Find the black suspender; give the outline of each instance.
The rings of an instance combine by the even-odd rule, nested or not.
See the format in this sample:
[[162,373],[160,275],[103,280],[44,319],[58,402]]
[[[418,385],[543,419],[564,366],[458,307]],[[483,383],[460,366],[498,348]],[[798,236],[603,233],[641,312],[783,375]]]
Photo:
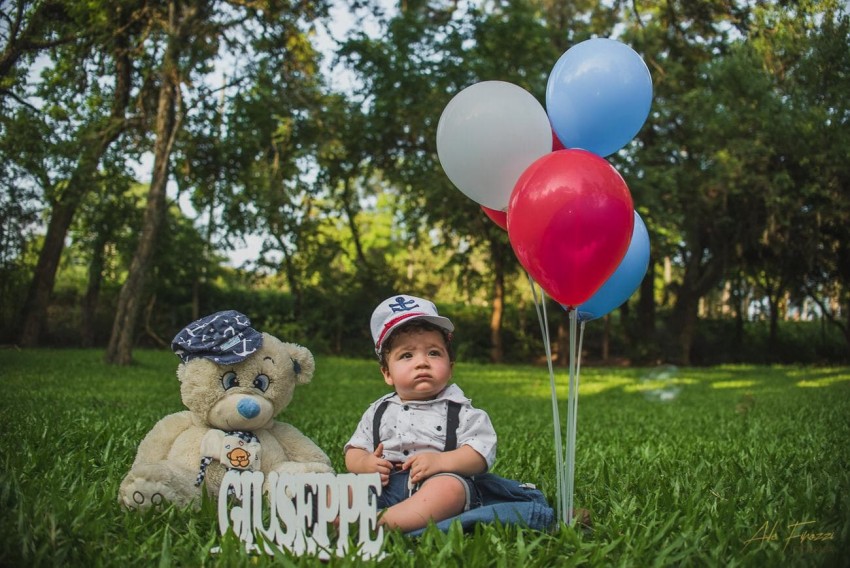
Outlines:
[[389,400],[384,400],[376,409],[373,419],[373,449],[376,449],[381,442],[379,430],[382,417],[389,403]]
[[461,407],[460,403],[453,401],[448,401],[446,433],[446,441],[444,451],[450,451],[457,448],[457,430],[459,426],[459,415]]
[[[451,451],[457,448],[457,430],[459,426],[459,415],[461,408],[461,404],[455,401],[449,400],[447,406],[446,443],[443,451]],[[377,448],[381,442],[379,430],[383,414],[384,414],[389,403],[389,400],[384,400],[377,406],[373,419],[373,448]]]

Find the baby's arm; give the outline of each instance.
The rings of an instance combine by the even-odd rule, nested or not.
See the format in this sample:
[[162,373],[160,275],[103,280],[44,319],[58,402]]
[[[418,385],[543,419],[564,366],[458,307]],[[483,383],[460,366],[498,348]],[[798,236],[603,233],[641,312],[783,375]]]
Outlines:
[[373,453],[364,449],[356,447],[349,447],[345,454],[345,464],[349,472],[354,473],[379,473],[381,478],[382,485],[386,485],[393,467],[392,463],[382,457],[383,453],[383,445],[381,442]]
[[417,454],[404,462],[403,469],[409,469],[411,482],[418,483],[438,473],[453,473],[467,477],[485,472],[488,466],[484,457],[469,445],[463,445],[458,449],[446,452],[429,452]]

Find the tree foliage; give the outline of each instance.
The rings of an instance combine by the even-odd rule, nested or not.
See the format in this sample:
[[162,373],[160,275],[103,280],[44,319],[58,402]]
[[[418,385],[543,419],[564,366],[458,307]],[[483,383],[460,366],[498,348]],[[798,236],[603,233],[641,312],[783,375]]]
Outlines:
[[[247,268],[263,286],[284,288],[292,299],[278,306],[281,322],[304,322],[304,335],[339,353],[351,336],[350,321],[364,321],[375,298],[399,289],[490,308],[491,360],[503,357],[504,314],[529,304],[527,285],[505,234],[447,180],[436,153],[436,130],[442,110],[456,93],[481,80],[503,80],[522,86],[543,102],[548,72],[565,49],[594,36],[617,37],[644,55],[656,90],[649,119],[633,142],[610,159],[625,178],[651,235],[652,265],[639,293],[618,314],[637,358],[671,357],[661,341],[676,342],[676,360],[690,362],[698,339],[697,324],[707,302],[734,316],[739,329],[757,299],[769,305],[769,352],[777,352],[779,316],[810,304],[850,340],[850,204],[847,162],[850,72],[850,24],[846,6],[836,0],[749,2],[654,0],[641,3],[531,0],[462,3],[409,0],[384,13],[371,1],[349,5],[353,16],[368,16],[374,26],[353,28],[335,49],[335,60],[324,61],[316,37],[329,12],[326,1],[253,3],[201,0],[112,3],[19,0],[4,3],[0,83],[1,293],[15,296],[24,309],[19,343],[34,344],[40,339],[62,253],[88,265],[84,321],[115,296],[101,297],[102,286],[122,286],[108,359],[126,364],[139,331],[155,338],[157,319],[144,314],[163,302],[189,305],[192,317],[219,301],[212,290],[224,253],[257,234],[262,242],[257,261]],[[153,156],[153,171],[141,216],[131,180],[141,156]],[[326,71],[347,74],[352,85],[341,92]],[[40,218],[45,235],[33,234]]]

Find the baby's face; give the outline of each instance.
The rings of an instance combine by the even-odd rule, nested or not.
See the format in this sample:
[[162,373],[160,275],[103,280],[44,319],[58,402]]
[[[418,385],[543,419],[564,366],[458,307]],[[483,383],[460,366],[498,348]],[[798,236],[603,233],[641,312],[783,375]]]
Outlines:
[[435,398],[445,387],[451,378],[453,367],[443,335],[437,331],[413,330],[400,332],[399,336],[394,338],[392,347],[386,358],[387,367],[382,369],[386,384],[392,385],[402,401],[415,400],[427,400]]

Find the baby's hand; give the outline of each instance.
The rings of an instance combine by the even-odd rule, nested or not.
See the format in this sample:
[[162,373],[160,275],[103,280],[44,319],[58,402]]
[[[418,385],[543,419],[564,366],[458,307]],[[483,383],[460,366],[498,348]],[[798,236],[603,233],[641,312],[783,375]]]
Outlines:
[[402,467],[405,470],[410,470],[409,480],[414,484],[419,483],[436,474],[444,472],[443,463],[443,454],[435,452],[428,452],[418,454],[405,461]]
[[371,454],[367,454],[364,458],[363,464],[365,469],[370,472],[376,472],[380,474],[380,477],[382,486],[386,486],[389,479],[389,475],[393,468],[393,464],[382,457],[384,448],[383,443],[380,443],[376,449]]

